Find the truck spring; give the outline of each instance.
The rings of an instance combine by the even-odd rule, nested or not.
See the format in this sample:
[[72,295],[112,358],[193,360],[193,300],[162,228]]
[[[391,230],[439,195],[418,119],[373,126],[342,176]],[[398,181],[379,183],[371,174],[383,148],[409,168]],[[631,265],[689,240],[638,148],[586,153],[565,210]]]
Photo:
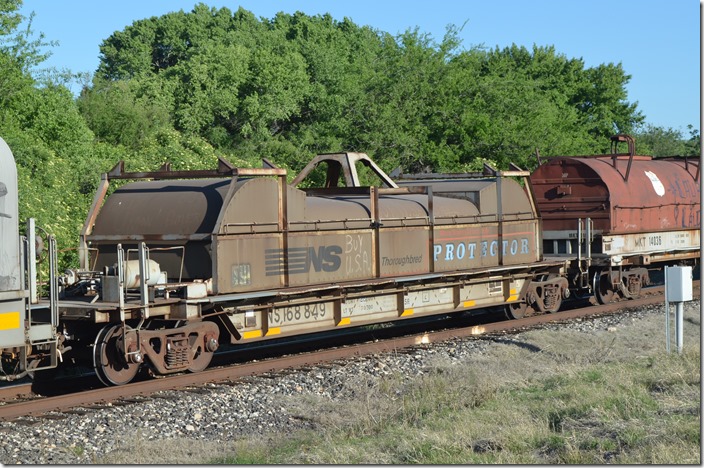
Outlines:
[[642,279],[640,275],[630,275],[628,278],[628,290],[631,295],[639,295],[641,291],[642,283]]
[[560,292],[560,287],[553,285],[549,285],[544,288],[544,304],[547,309],[552,309],[556,305],[559,298]]
[[178,339],[169,339],[167,345],[167,351],[164,360],[165,366],[171,369],[176,368],[187,367],[190,361],[189,356],[189,347],[185,345],[185,341],[182,337]]

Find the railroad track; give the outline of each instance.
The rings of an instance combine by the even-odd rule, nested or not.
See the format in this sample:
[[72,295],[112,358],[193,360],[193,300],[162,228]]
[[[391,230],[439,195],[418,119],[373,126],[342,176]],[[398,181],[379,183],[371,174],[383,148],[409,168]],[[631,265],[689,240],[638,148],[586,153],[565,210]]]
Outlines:
[[[538,315],[521,319],[500,321],[456,328],[427,331],[389,338],[329,348],[241,363],[232,366],[211,368],[195,374],[182,374],[139,381],[117,387],[91,388],[75,393],[43,397],[33,393],[31,383],[0,388],[0,421],[8,421],[27,416],[36,416],[52,418],[62,417],[60,413],[78,412],[96,410],[106,407],[136,403],[165,390],[185,390],[213,383],[234,384],[245,377],[277,372],[287,369],[303,368],[348,359],[355,356],[364,356],[450,340],[502,333],[516,332],[550,323],[557,323],[582,318],[607,315],[618,311],[663,303],[662,287],[648,288],[643,297],[631,300],[624,300],[604,305],[594,305],[579,307],[553,314]],[[695,291],[699,294],[699,282],[695,281]]]

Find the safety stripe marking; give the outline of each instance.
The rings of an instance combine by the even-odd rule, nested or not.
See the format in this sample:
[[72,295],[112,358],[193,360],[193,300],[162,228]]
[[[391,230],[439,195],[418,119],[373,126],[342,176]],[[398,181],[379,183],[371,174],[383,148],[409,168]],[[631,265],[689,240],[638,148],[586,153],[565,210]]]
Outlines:
[[401,317],[413,315],[414,311],[414,309],[407,309],[402,312]]
[[253,331],[248,331],[243,333],[242,336],[245,339],[255,338],[262,337],[262,331],[260,330],[255,330]]
[[281,333],[281,328],[279,327],[275,327],[273,328],[269,328],[265,336],[268,336],[277,335]]
[[518,295],[516,289],[510,289],[510,295],[506,302],[510,302],[515,301],[518,299]]
[[20,312],[18,311],[16,312],[9,312],[0,314],[0,330],[16,329],[20,328]]
[[341,318],[337,325],[338,326],[348,325],[352,322],[351,321],[349,317],[343,317],[345,318]]
[[468,307],[472,307],[476,305],[476,301],[474,300],[467,300],[469,301],[464,301],[463,305],[467,308]]

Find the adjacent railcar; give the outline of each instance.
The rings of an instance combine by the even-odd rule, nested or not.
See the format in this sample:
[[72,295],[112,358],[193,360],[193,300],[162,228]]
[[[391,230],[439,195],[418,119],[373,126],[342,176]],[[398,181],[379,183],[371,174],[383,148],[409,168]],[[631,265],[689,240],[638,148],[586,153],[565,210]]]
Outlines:
[[[36,280],[36,246],[34,224],[32,220],[27,225],[27,236],[19,237],[19,225],[17,172],[13,155],[5,141],[0,138],[0,373],[0,378],[9,375],[16,377],[24,376],[29,372],[56,366],[58,338],[56,331],[57,317],[54,300],[50,306],[40,305],[37,299]],[[55,251],[52,237],[50,240],[50,260],[54,259]]]
[[[612,154],[572,157],[554,157],[539,166],[530,176],[543,223],[543,246],[546,257],[568,258],[568,275],[572,289],[580,291],[593,291],[600,303],[609,302],[616,293],[625,298],[635,297],[649,281],[648,270],[669,264],[697,262],[700,255],[700,229],[701,217],[699,160],[685,157],[657,158],[636,155],[634,139],[627,135],[612,136]],[[617,143],[628,143],[628,153],[617,153]]]

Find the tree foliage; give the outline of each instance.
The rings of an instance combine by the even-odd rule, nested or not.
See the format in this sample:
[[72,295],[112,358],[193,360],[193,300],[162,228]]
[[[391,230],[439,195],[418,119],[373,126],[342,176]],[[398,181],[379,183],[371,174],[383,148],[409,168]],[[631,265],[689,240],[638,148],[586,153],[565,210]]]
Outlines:
[[[40,50],[45,45],[42,34],[35,40],[30,20],[25,29],[19,30],[23,20],[17,11],[22,3],[17,0],[0,0],[0,135],[8,143],[14,154],[18,168],[20,212],[21,223],[29,216],[37,218],[37,224],[56,235],[62,245],[74,245],[86,208],[86,202],[92,195],[94,175],[89,157],[93,143],[93,135],[78,110],[74,98],[66,87],[39,84],[31,74],[33,67],[42,62],[48,55]],[[69,258],[73,254],[67,253],[63,258]]]
[[424,170],[449,171],[477,170],[484,161],[505,169],[511,161],[529,170],[537,164],[531,156],[538,147],[543,154],[584,154],[608,151],[610,134],[637,132],[640,154],[699,154],[699,133],[690,129],[689,140],[674,130],[647,126],[636,104],[627,100],[626,86],[630,78],[619,63],[587,67],[580,58],[569,58],[549,46],[464,49],[453,25],[439,42],[416,28],[396,36],[332,16],[280,13],[269,19],[258,18],[245,9],[212,8],[200,3],[192,9],[140,20],[106,38],[100,46],[100,66],[76,100],[59,78],[38,81],[35,68],[46,58],[44,35],[31,32],[31,19],[18,14],[21,0],[0,0],[0,135],[11,145],[19,166],[22,217],[37,217],[39,224],[58,235],[61,247],[74,246],[100,174],[124,158],[131,170],[153,170],[168,160],[181,170],[213,167],[220,155],[243,167],[257,165],[263,156],[296,173],[313,155],[326,152],[357,151],[369,153],[386,171],[401,166],[406,172]]
[[[278,14],[272,19],[258,19],[242,8],[234,12],[198,4],[189,14],[182,11],[138,21],[107,38],[101,46],[101,61],[92,87],[85,90],[79,103],[98,139],[128,145],[169,123],[180,133],[200,136],[217,148],[245,157],[261,154],[296,170],[316,152],[352,150],[368,152],[386,169],[398,165],[408,169],[458,170],[480,160],[490,160],[503,167],[510,161],[529,166],[529,156],[537,146],[547,153],[587,153],[606,147],[611,134],[631,132],[644,121],[635,104],[628,103],[625,86],[630,78],[618,63],[585,68],[582,59],[569,59],[550,46],[527,48],[515,45],[502,49],[462,48],[455,27],[449,28],[440,44],[415,28],[397,37],[327,15]],[[143,112],[127,112],[135,121],[150,120],[156,124],[134,124],[135,131],[126,131],[114,121],[104,126],[91,116],[104,114],[100,95],[116,94],[118,118],[124,109],[141,108]],[[124,92],[124,85],[135,91],[145,86],[150,91]]]
[[681,131],[670,128],[659,127],[652,125],[646,125],[643,129],[639,130],[636,135],[637,145],[637,152],[641,154],[649,154],[657,157],[676,156],[695,156],[699,158],[701,145],[699,130],[694,129],[692,125],[688,125],[689,137],[685,138]]

